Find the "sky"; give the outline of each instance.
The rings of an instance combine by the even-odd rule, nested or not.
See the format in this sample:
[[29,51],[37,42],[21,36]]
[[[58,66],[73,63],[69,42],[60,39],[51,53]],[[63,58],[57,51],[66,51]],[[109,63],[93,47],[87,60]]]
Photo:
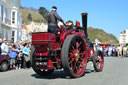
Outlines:
[[[77,20],[81,22],[82,21],[81,17],[81,13],[88,13],[88,27],[92,27],[101,29],[108,33],[113,34],[119,41],[119,36],[120,32],[125,31],[123,30],[128,29],[128,0],[21,0],[21,6],[32,7],[38,9],[39,9],[40,6],[44,7],[49,11],[51,11],[51,7],[54,6],[58,7],[57,8],[57,11],[58,13],[62,18],[65,22],[69,20],[73,20],[74,24],[76,20]],[[82,23],[81,24],[82,26]]]

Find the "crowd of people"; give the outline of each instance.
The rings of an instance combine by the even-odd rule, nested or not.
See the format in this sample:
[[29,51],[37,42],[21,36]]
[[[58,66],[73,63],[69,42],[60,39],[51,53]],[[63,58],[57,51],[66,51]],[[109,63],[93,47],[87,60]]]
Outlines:
[[124,45],[126,46],[115,45],[111,46],[102,46],[98,45],[97,47],[97,51],[98,50],[102,51],[104,56],[114,56],[119,57],[119,56],[123,57],[127,57],[128,55],[128,46]]
[[1,40],[3,39],[0,39],[0,55],[4,55],[9,57],[9,68],[12,69],[17,69],[26,68],[30,68],[30,54],[31,50],[30,49],[31,45],[30,42],[26,41],[27,42],[18,41],[14,43],[15,42],[9,41],[5,39]]

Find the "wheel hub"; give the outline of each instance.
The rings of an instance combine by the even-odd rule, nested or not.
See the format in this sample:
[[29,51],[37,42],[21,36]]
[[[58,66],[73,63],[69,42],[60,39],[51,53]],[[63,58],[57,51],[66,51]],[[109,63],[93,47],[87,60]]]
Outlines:
[[3,68],[7,68],[7,65],[4,64],[2,67]]
[[78,50],[75,54],[75,58],[78,62],[79,57],[80,59],[79,52]]

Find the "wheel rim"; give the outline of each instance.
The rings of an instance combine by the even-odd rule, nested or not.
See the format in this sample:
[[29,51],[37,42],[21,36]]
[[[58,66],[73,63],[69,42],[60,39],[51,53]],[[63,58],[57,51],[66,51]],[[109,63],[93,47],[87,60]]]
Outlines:
[[98,56],[96,56],[96,66],[98,70],[102,70],[103,69],[104,59],[102,53],[101,54],[100,52]]
[[84,71],[86,66],[87,58],[86,53],[86,49],[84,41],[80,38],[78,37],[77,39],[77,37],[74,39],[72,39],[69,49],[68,59],[69,63],[69,66],[71,71],[75,76],[79,76],[79,75],[83,74]]
[[3,63],[2,66],[3,70],[6,70],[8,67],[6,63]]

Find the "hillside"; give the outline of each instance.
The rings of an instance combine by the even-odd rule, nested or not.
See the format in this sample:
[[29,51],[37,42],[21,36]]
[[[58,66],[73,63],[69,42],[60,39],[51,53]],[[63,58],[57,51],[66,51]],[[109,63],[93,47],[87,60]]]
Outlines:
[[89,27],[88,30],[88,36],[90,40],[94,42],[96,38],[97,39],[101,42],[104,43],[113,43],[111,44],[115,43],[118,43],[119,42],[114,35],[106,33],[105,31],[104,33],[104,30],[96,28]]
[[37,22],[42,22],[47,23],[47,21],[43,18],[45,17],[42,17],[39,13],[35,12],[33,12],[26,10],[22,8],[20,10],[22,14],[22,23],[27,23],[27,18],[30,13],[32,17],[32,21]]

